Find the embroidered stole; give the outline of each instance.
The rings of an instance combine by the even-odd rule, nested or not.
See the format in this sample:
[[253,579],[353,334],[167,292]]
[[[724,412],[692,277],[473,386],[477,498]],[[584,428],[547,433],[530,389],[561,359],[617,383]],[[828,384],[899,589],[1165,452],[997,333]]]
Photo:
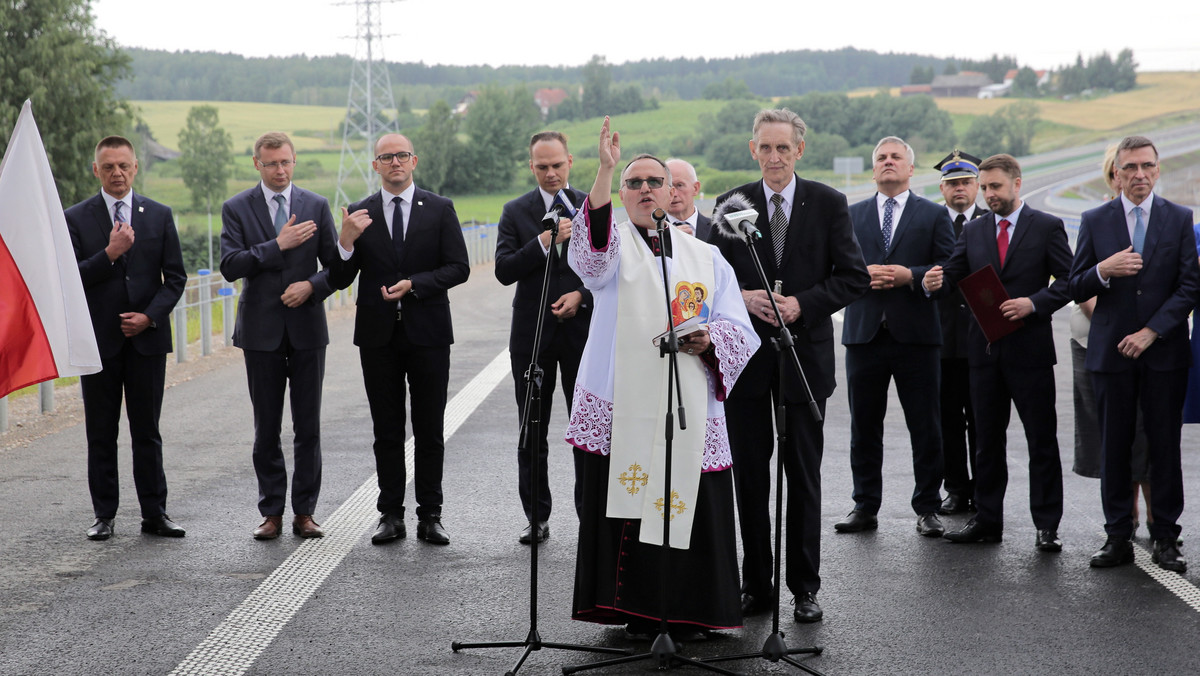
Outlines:
[[[661,278],[661,263],[651,252],[628,220],[615,228],[621,238],[621,247],[615,351],[613,369],[614,384],[612,436],[606,515],[611,518],[642,519],[641,542],[662,545],[662,522],[664,510],[671,515],[670,539],[672,548],[689,549],[705,443],[709,383],[701,360],[685,353],[678,355],[681,387],[688,425],[686,430],[679,430],[678,401],[673,403],[674,428],[672,444],[671,505],[664,509],[665,419],[669,381],[669,360],[661,356],[650,340],[665,329],[667,314]],[[672,290],[681,282],[704,284],[707,289],[716,289],[712,253],[708,245],[692,237],[672,236],[673,258],[667,262]]]

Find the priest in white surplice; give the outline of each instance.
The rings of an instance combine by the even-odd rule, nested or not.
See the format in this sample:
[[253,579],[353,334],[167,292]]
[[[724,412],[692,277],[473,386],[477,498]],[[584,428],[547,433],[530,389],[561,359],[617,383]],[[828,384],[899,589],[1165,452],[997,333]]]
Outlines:
[[[741,626],[730,453],[722,402],[760,342],[749,321],[735,274],[716,248],[670,227],[661,243],[656,236],[652,212],[670,206],[671,176],[662,160],[645,154],[634,158],[622,172],[619,196],[630,220],[614,225],[610,195],[613,175],[620,158],[619,137],[606,117],[600,134],[598,175],[588,198],[574,219],[568,261],[594,296],[594,313],[589,338],[581,360],[566,440],[586,453],[582,481],[582,506],[573,609],[573,618],[609,624],[629,623],[631,631],[653,633],[661,616],[660,581],[668,364],[652,341],[665,330],[669,308],[676,324],[699,316],[707,327],[682,336],[678,361],[688,428],[680,430],[676,402],[672,470],[670,581],[668,621],[693,628],[729,628]],[[661,258],[665,252],[671,304],[663,291]]]

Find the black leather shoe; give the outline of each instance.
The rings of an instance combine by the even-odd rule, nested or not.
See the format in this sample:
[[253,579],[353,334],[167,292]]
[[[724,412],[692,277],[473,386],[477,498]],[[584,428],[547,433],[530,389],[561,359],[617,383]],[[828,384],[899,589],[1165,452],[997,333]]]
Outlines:
[[[549,538],[550,534],[547,521],[540,521],[537,525],[536,541],[540,543]],[[530,525],[527,525],[522,531],[518,539],[521,544],[530,544],[534,539]]]
[[972,517],[961,530],[944,533],[944,538],[954,543],[993,543],[1002,541],[1002,526],[994,524],[981,523]]
[[970,498],[954,494],[948,494],[937,511],[942,515],[950,515],[970,512],[972,507]]
[[916,525],[916,530],[921,536],[930,537],[942,537],[945,532],[945,528],[936,513],[930,513],[919,515]]
[[823,611],[816,601],[815,593],[810,592],[799,595],[795,600],[794,618],[796,622],[805,623],[817,622],[823,620]]
[[836,532],[843,533],[851,533],[877,529],[878,525],[877,516],[860,509],[853,509],[844,520],[837,522],[834,526]]
[[164,514],[157,517],[151,518],[144,518],[141,523],[141,532],[167,537],[184,537],[186,532],[183,528],[172,522],[168,515]]
[[742,616],[752,616],[766,613],[771,611],[771,596],[769,593],[761,596],[752,594],[748,592],[743,592],[740,597]]
[[113,534],[113,519],[109,519],[97,518],[94,524],[87,530],[86,535],[88,539],[100,541],[109,539]]
[[1036,546],[1040,551],[1049,552],[1060,552],[1062,549],[1062,542],[1058,537],[1056,529],[1041,529],[1037,531]]
[[450,538],[440,521],[440,517],[427,517],[418,521],[417,530],[417,537],[431,544],[446,545],[450,544]]
[[1112,567],[1134,562],[1134,553],[1132,545],[1128,539],[1109,536],[1102,548],[1093,554],[1090,560],[1090,567]]
[[373,544],[382,544],[406,537],[406,529],[402,516],[391,514],[382,514],[378,525],[371,539]]
[[1187,568],[1186,560],[1180,551],[1178,541],[1175,537],[1154,540],[1152,555],[1152,561],[1161,568],[1183,574]]

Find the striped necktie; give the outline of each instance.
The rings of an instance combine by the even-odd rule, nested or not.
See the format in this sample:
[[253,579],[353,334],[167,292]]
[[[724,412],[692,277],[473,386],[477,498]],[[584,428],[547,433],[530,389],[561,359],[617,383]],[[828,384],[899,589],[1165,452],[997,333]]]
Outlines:
[[782,205],[783,199],[781,194],[775,192],[770,199],[773,206],[773,212],[770,219],[772,241],[776,266],[781,265],[787,234],[788,220],[783,211]]

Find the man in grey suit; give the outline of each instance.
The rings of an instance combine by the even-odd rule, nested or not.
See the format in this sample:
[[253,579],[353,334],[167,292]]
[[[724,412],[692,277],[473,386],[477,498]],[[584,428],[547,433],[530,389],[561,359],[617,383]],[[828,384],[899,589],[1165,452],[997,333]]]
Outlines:
[[132,192],[139,165],[132,144],[121,136],[108,136],[96,145],[93,171],[103,187],[99,193],[65,210],[65,214],[103,366],[101,372],[80,377],[88,448],[88,480],[96,521],[86,534],[90,540],[106,540],[112,535],[119,494],[117,451],[122,393],[125,397],[133,455],[133,474],[142,516],[141,531],[161,536],[183,537],[186,532],[166,515],[167,486],[163,465],[159,419],[164,388],[166,354],[172,351],[170,313],[184,291],[186,279],[178,236],[170,208]]
[[915,484],[911,504],[918,517],[916,528],[920,536],[941,537],[945,532],[938,516],[943,469],[940,411],[936,403],[939,396],[941,331],[937,307],[920,284],[926,270],[949,259],[955,242],[947,209],[913,193],[909,188],[916,153],[898,137],[887,137],[878,142],[872,157],[877,194],[850,207],[850,216],[871,278],[870,291],[846,308],[842,342],[846,347],[846,368],[851,419],[851,460],[854,508],[834,529],[841,533],[875,530],[882,497],[883,427],[890,383],[894,378],[911,439]]
[[259,486],[259,509],[264,521],[252,534],[257,539],[274,539],[280,533],[287,489],[287,476],[280,438],[284,390],[289,388],[294,432],[294,464],[292,484],[293,532],[300,537],[321,537],[323,532],[313,517],[321,485],[320,408],[328,332],[322,300],[333,292],[328,268],[340,264],[336,246],[337,237],[327,199],[291,184],[296,152],[286,133],[270,132],[256,140],[253,162],[262,182],[228,200],[222,208],[221,272],[228,281],[244,279],[233,338],[235,345],[243,349],[255,428],[253,460]]
[[708,241],[711,230],[711,221],[695,208],[694,200],[701,190],[701,185],[694,168],[691,164],[681,159],[674,158],[667,160],[666,165],[672,176],[672,185],[675,189],[669,206],[668,213],[673,224],[703,241]]

